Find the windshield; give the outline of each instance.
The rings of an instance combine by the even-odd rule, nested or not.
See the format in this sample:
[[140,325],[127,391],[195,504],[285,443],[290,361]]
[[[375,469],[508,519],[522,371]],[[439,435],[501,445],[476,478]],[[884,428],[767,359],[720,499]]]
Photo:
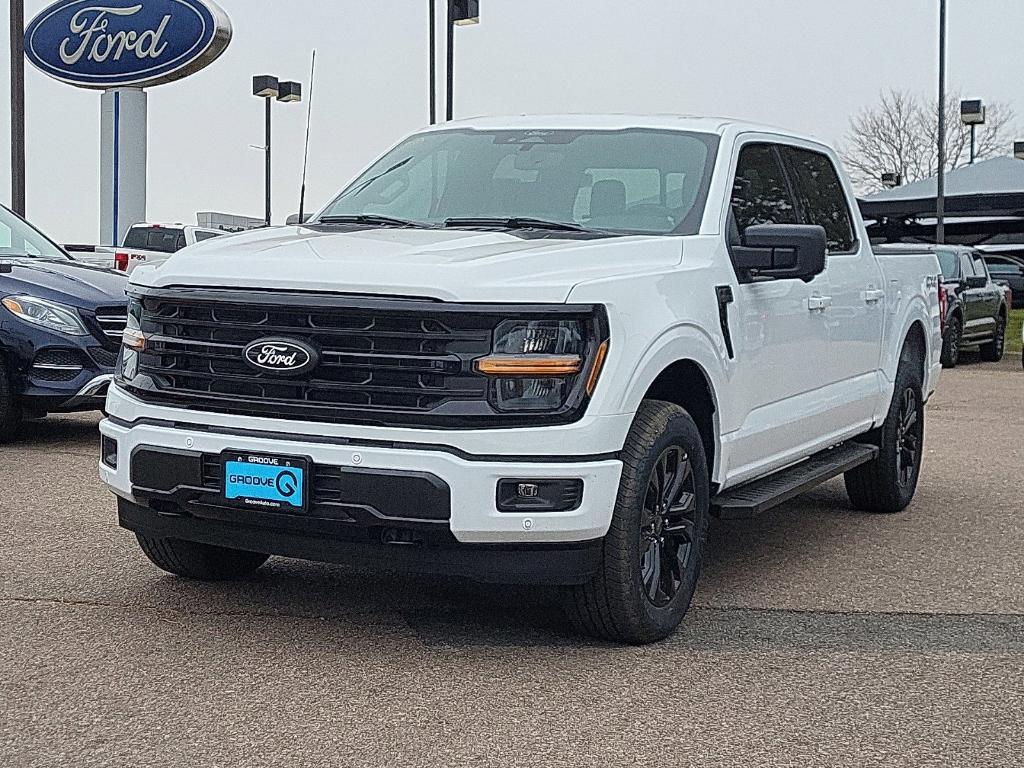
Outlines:
[[55,244],[26,222],[5,208],[0,207],[0,258],[7,257],[37,257],[67,260],[67,255]]
[[959,255],[952,251],[940,250],[937,254],[943,276],[946,280],[955,280],[958,276]]
[[[454,219],[450,226],[472,226],[466,219],[529,219],[570,224],[611,234],[697,234],[719,139],[711,134],[633,129],[618,131],[533,130],[513,131],[450,130],[414,135],[382,157],[326,208],[320,217],[381,216],[425,226],[441,226]],[[518,222],[512,226],[529,227],[528,223]]]

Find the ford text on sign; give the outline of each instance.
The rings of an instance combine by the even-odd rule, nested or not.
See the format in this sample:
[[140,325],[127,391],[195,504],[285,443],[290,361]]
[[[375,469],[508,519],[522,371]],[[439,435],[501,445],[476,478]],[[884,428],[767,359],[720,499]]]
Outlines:
[[207,0],[63,0],[42,11],[27,27],[25,41],[26,55],[33,64],[48,75],[74,85],[93,88],[157,85],[179,79],[195,72],[212,62],[224,51],[231,39],[231,22],[218,6]]

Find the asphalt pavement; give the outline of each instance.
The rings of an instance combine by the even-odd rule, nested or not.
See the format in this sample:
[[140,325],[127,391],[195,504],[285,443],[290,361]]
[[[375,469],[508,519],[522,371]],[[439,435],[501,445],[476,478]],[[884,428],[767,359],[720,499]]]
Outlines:
[[574,637],[546,589],[485,586],[445,579],[354,571],[341,567],[275,558],[248,581],[209,586],[168,577],[148,564],[130,535],[116,527],[113,500],[96,477],[97,417],[77,416],[36,421],[19,440],[0,449],[0,766],[360,766],[526,768],[532,766],[1021,766],[1024,762],[1024,378],[1019,357],[994,366],[970,359],[944,379],[928,410],[925,466],[916,501],[903,515],[877,516],[851,510],[840,482],[833,482],[755,521],[713,524],[709,562],[684,629],[663,644],[634,649]]

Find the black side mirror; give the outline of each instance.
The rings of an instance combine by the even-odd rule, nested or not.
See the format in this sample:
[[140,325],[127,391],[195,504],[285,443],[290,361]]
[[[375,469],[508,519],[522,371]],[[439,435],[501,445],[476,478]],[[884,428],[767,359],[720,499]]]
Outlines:
[[815,225],[753,225],[744,230],[741,245],[734,245],[730,250],[741,282],[753,282],[775,279],[799,279],[808,282],[826,269],[827,236],[823,227]]
[[967,276],[964,281],[967,288],[974,289],[983,288],[987,286],[987,278],[984,276],[975,276]]

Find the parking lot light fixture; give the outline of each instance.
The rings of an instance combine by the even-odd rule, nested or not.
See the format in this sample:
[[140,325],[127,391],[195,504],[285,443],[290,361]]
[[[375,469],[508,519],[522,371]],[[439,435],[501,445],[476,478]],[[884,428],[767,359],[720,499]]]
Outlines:
[[962,123],[970,127],[970,163],[973,164],[976,156],[976,129],[978,125],[984,125],[986,118],[986,108],[981,100],[962,100],[960,106]]
[[883,173],[880,180],[883,186],[890,189],[900,186],[902,183],[902,176],[898,173]]
[[279,92],[276,98],[278,102],[287,103],[299,102],[302,100],[301,91],[301,84],[293,81],[288,81],[279,83]]
[[447,70],[447,92],[446,117],[449,122],[453,119],[454,107],[454,31],[456,26],[479,24],[480,20],[479,5],[479,0],[448,0]]
[[301,84],[293,81],[287,81],[281,82],[277,77],[270,75],[253,76],[252,94],[265,100],[265,144],[263,148],[265,155],[265,225],[269,227],[272,223],[272,106],[272,102],[276,100],[285,103],[292,103],[301,101]]
[[479,4],[479,0],[452,0],[452,17],[453,24],[460,26],[466,26],[480,24]]
[[1024,160],[1024,141],[1014,142],[1014,157],[1020,160]]

